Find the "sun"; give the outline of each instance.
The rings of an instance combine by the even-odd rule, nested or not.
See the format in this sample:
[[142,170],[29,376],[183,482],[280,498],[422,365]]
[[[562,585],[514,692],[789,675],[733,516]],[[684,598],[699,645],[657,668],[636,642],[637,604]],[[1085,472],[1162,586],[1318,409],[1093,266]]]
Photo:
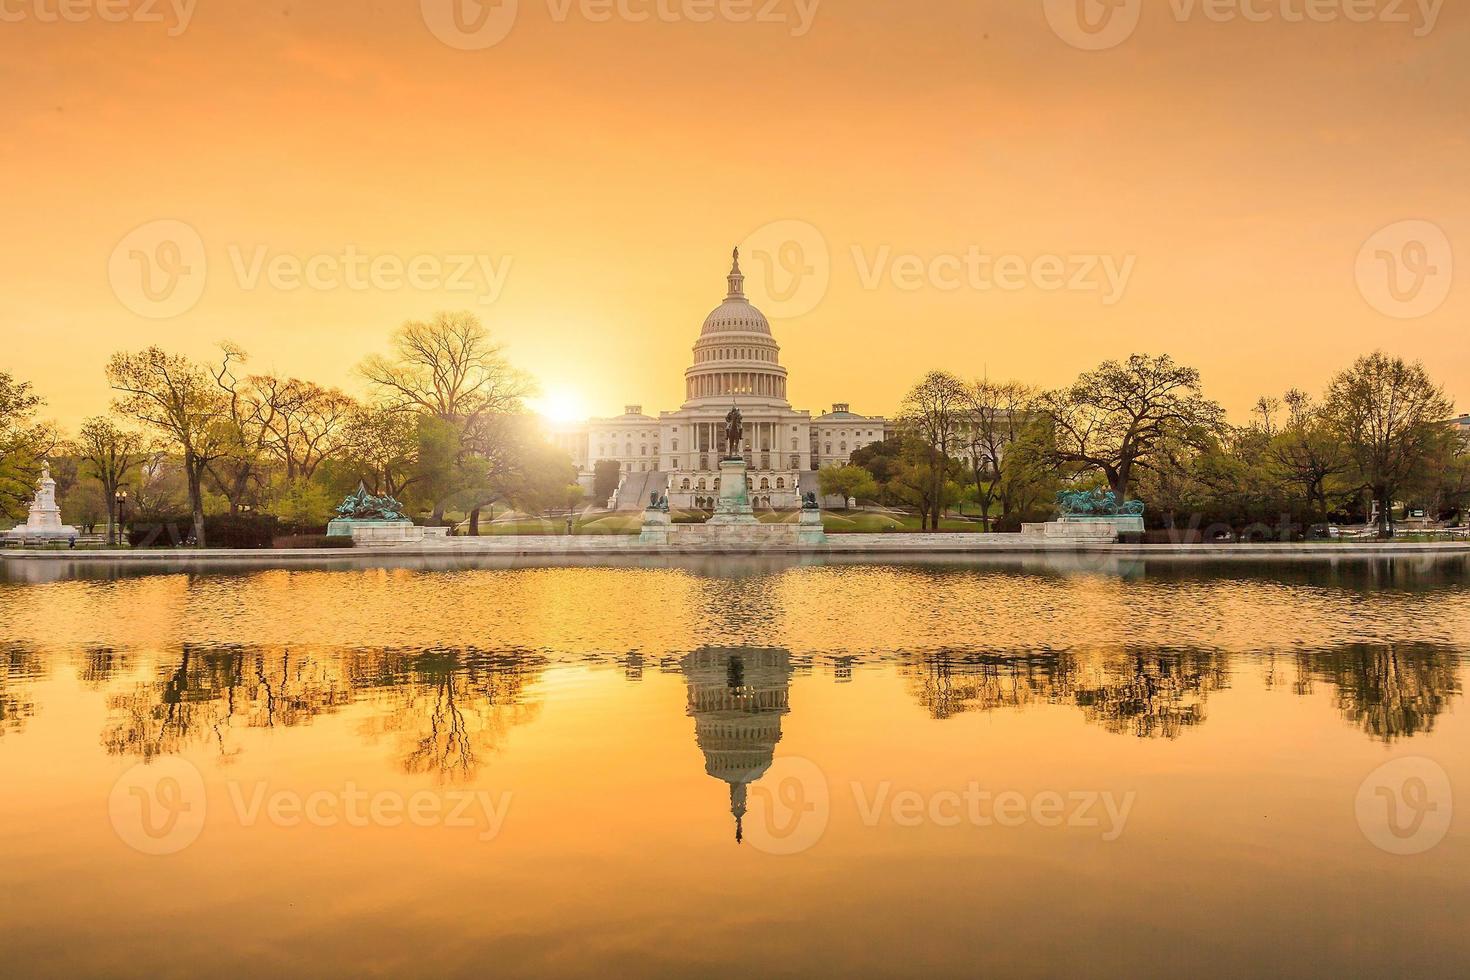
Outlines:
[[531,407],[546,420],[556,423],[569,423],[585,420],[587,416],[585,405],[579,393],[565,386],[553,386],[546,389],[543,395],[530,401]]

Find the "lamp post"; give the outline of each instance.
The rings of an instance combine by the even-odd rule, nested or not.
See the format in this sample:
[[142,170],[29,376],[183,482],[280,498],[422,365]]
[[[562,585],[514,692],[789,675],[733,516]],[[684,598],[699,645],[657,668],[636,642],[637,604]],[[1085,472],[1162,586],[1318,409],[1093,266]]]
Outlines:
[[115,524],[111,544],[120,546],[122,542],[124,514],[128,499],[128,494],[126,490],[120,490],[115,493],[114,500],[115,508]]

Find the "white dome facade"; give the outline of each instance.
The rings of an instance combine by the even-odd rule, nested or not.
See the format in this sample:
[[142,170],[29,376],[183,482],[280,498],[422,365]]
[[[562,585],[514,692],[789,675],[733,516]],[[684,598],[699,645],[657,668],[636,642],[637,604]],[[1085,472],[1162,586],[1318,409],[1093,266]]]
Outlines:
[[705,320],[694,348],[694,363],[686,372],[686,408],[712,403],[750,403],[773,407],[789,407],[787,396],[787,372],[780,364],[780,349],[772,335],[769,322],[763,313],[749,302],[744,293],[744,277],[739,265],[739,254],[736,248],[725,300]]

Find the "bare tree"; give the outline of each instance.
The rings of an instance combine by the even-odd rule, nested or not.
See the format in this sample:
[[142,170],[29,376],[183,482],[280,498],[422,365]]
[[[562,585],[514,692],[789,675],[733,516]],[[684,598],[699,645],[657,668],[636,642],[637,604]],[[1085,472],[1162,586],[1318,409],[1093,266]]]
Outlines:
[[1083,375],[1069,388],[1044,394],[1036,405],[1053,427],[1053,441],[1047,452],[1055,463],[1076,465],[1101,471],[1120,500],[1125,499],[1135,469],[1149,468],[1156,449],[1165,438],[1199,445],[1224,425],[1224,411],[1217,403],[1202,396],[1199,370],[1177,364],[1167,355],[1155,357],[1135,354],[1126,362],[1106,361],[1096,370]]
[[258,491],[264,483],[263,471],[276,410],[275,405],[263,397],[249,379],[242,380],[235,373],[234,366],[245,362],[249,357],[241,348],[225,342],[221,347],[222,355],[218,364],[210,367],[210,372],[225,398],[228,439],[226,451],[219,454],[208,466],[209,472],[229,503],[231,516],[237,514],[253,489]]
[[415,417],[406,413],[385,409],[360,406],[350,413],[346,422],[344,456],[359,469],[359,474],[372,492],[398,498],[417,480],[413,474],[418,462],[418,448]]
[[350,419],[357,404],[351,397],[336,389],[331,389],[309,382],[266,375],[248,379],[256,397],[266,407],[264,445],[284,467],[287,480],[310,479],[323,461],[338,454],[346,447]]
[[[360,372],[377,390],[384,404],[396,410],[427,416],[436,423],[428,429],[437,443],[435,457],[446,441],[454,442],[446,462],[451,472],[426,480],[426,487],[433,496],[433,521],[440,524],[449,497],[465,489],[453,474],[475,457],[487,461],[492,472],[514,453],[519,428],[512,421],[525,412],[524,400],[535,392],[535,385],[527,375],[511,366],[475,315],[462,312],[437,314],[431,321],[406,323],[393,337],[393,357],[375,355],[364,361]],[[478,463],[468,468],[476,481],[483,466]]]
[[89,467],[101,486],[106,505],[107,537],[109,544],[120,543],[121,530],[118,524],[116,497],[128,474],[143,463],[145,455],[145,439],[141,433],[121,427],[107,417],[94,417],[86,420],[82,425],[74,445],[75,452]]
[[1287,482],[1300,487],[1310,511],[1318,517],[1325,518],[1328,512],[1327,494],[1329,482],[1348,473],[1352,464],[1346,448],[1332,428],[1321,407],[1313,403],[1311,395],[1293,388],[1281,400],[1287,411],[1285,423],[1278,430],[1267,432],[1271,437],[1266,449],[1267,459],[1276,466]]
[[943,488],[949,465],[959,444],[958,431],[966,405],[967,396],[965,383],[953,375],[942,371],[930,371],[906,394],[900,408],[900,425],[925,445],[928,456],[928,478],[930,485],[921,509],[921,527],[939,530],[944,498]]
[[393,337],[393,356],[372,355],[359,368],[363,376],[378,389],[386,404],[401,409],[419,411],[443,420],[468,425],[485,415],[521,412],[524,399],[535,393],[534,383],[505,359],[502,346],[491,341],[488,331],[472,313],[437,313],[429,322],[413,321],[402,326]]
[[204,546],[203,480],[210,463],[230,450],[229,406],[218,384],[201,366],[180,355],[166,353],[155,346],[133,354],[115,353],[107,368],[108,381],[120,397],[113,402],[117,413],[135,418],[166,436],[180,451],[186,479],[194,537],[200,548]]
[[1453,403],[1430,378],[1422,365],[1376,352],[1358,359],[1352,368],[1340,373],[1329,386],[1324,412],[1351,455],[1364,484],[1377,503],[1381,534],[1392,534],[1392,509],[1397,492],[1416,478],[1426,461],[1443,454],[1446,442],[1456,437],[1446,424],[1453,414]]
[[965,386],[963,421],[959,428],[959,444],[969,463],[976,490],[976,498],[982,510],[982,524],[987,533],[991,528],[990,508],[998,498],[1002,499],[1003,513],[1009,517],[1007,486],[1010,482],[1004,479],[1006,469],[1018,466],[1012,451],[1020,439],[1029,413],[1029,404],[1035,396],[1034,390],[1018,382],[994,382],[979,380]]

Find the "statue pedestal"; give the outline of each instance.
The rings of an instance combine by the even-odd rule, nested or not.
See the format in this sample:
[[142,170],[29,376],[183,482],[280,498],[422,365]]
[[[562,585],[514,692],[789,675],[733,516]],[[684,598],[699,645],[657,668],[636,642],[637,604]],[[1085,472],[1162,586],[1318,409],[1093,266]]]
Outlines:
[[415,526],[411,521],[377,521],[340,518],[329,522],[327,530],[329,536],[350,536],[356,545],[392,545],[420,543],[424,540],[426,529]]
[[670,543],[670,535],[672,524],[672,519],[670,513],[657,509],[649,509],[644,512],[642,526],[640,534],[640,543],[665,545]]
[[801,510],[798,528],[798,541],[802,544],[827,544],[827,539],[820,509],[805,509]]
[[1022,533],[1029,537],[1038,537],[1057,542],[1076,543],[1115,543],[1124,535],[1140,535],[1144,532],[1143,518],[1130,515],[1114,515],[1101,517],[1066,516],[1054,522],[1023,525]]
[[719,464],[721,475],[720,491],[715,512],[706,524],[719,526],[742,525],[755,525],[760,522],[755,518],[750,502],[746,460],[742,459],[723,459]]

